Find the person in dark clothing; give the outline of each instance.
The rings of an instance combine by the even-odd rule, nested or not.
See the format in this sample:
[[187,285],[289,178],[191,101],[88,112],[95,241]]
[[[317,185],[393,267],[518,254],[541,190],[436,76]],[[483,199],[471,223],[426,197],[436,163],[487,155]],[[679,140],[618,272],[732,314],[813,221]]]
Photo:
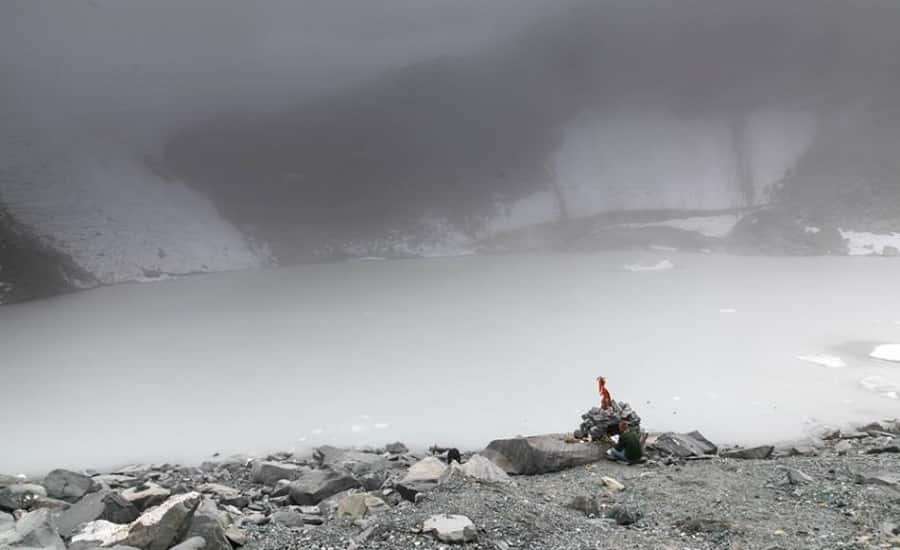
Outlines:
[[622,420],[619,424],[619,438],[617,444],[606,452],[609,459],[633,463],[640,462],[643,457],[643,452],[640,435],[637,431],[630,429],[628,421]]

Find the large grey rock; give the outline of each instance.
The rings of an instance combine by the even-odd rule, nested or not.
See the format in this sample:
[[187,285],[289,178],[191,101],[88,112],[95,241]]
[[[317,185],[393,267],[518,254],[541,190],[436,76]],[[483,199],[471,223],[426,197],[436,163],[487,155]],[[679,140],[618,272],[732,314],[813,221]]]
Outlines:
[[658,451],[662,454],[682,458],[697,457],[707,455],[716,455],[718,448],[708,440],[698,431],[694,431],[686,434],[668,433],[661,434],[652,445],[652,448]]
[[435,457],[426,457],[410,467],[407,472],[401,480],[401,482],[437,482],[444,474],[448,467],[446,463]]
[[86,494],[91,491],[95,484],[93,480],[88,476],[64,469],[59,469],[51,471],[42,482],[47,491],[48,496],[70,502],[74,502],[80,499]]
[[50,511],[46,509],[40,509],[26,514],[16,522],[14,528],[0,531],[0,548],[4,549],[11,548],[25,548],[63,550],[67,549],[64,542],[57,531],[53,522]]
[[15,519],[13,515],[5,512],[0,512],[0,532],[10,529],[13,529],[15,525]]
[[131,524],[127,536],[120,543],[148,550],[167,550],[184,537],[189,527],[193,515],[201,500],[199,493],[192,492],[170,497],[166,502],[142,514],[136,521]]
[[751,460],[756,459],[765,459],[770,458],[774,450],[774,446],[758,446],[758,447],[739,449],[734,449],[720,452],[720,456],[724,458],[739,459],[747,459]]
[[346,490],[359,487],[359,482],[348,474],[327,469],[308,471],[299,479],[291,483],[289,488],[291,500],[298,505],[314,505],[329,497]]
[[459,467],[461,471],[466,477],[480,481],[490,483],[506,483],[510,481],[508,474],[496,464],[487,458],[479,454],[475,454],[466,463]]
[[155,483],[147,482],[125,490],[121,494],[123,498],[133,504],[138,510],[142,511],[163,503],[171,496],[171,491]]
[[554,434],[498,440],[492,441],[481,454],[496,464],[508,474],[521,475],[533,475],[558,471],[603,460],[608,446],[597,442],[567,441],[563,435]]
[[215,502],[209,499],[204,499],[194,512],[187,532],[185,536],[189,538],[194,537],[200,537],[206,541],[205,550],[232,550],[232,546],[226,535],[226,530],[229,524],[227,514],[218,509]]
[[18,477],[2,474],[0,474],[0,489],[22,482]]
[[253,482],[269,486],[274,486],[280,479],[294,480],[301,476],[305,469],[296,465],[285,463],[265,461],[254,462],[251,469],[251,478]]
[[124,498],[118,493],[106,490],[93,493],[89,493],[56,518],[57,526],[61,535],[67,538],[71,536],[79,525],[97,520],[105,520],[112,523],[123,524],[130,523],[139,517],[139,512],[135,506]]
[[410,452],[406,445],[399,441],[397,442],[390,443],[385,446],[385,451],[390,454],[395,455],[404,454]]
[[369,514],[374,514],[388,509],[388,505],[380,498],[366,493],[358,493],[349,495],[341,499],[337,506],[336,517],[347,517],[354,520],[362,518]]
[[134,487],[140,485],[141,481],[139,478],[132,476],[121,474],[101,474],[99,475],[92,476],[92,480],[102,489],[117,489]]
[[423,532],[431,532],[439,541],[450,543],[463,543],[472,541],[477,538],[477,532],[474,524],[468,517],[461,515],[440,514],[434,515],[425,520],[423,527]]
[[19,509],[27,509],[36,498],[47,497],[47,490],[41,485],[26,483],[17,483],[0,489],[0,511],[13,511]]
[[207,483],[197,488],[201,493],[210,494],[222,505],[230,505],[239,508],[245,508],[249,503],[249,497],[245,495],[239,490],[225,485],[214,483]]
[[340,449],[329,446],[323,446],[314,450],[313,457],[322,468],[329,468],[337,471],[344,470],[356,476],[360,476],[385,470],[390,466],[390,462],[378,454],[349,450]]

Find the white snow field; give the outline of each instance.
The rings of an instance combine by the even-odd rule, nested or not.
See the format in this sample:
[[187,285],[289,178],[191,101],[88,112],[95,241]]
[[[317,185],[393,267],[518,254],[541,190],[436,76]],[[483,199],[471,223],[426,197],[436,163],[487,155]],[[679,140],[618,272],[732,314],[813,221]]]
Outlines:
[[[428,260],[355,262],[200,275],[149,285],[119,285],[43,301],[0,308],[0,343],[3,365],[0,472],[40,472],[52,467],[103,467],[131,461],[199,461],[213,453],[258,452],[323,444],[381,444],[398,438],[415,447],[436,444],[478,449],[494,438],[575,429],[580,413],[597,403],[595,376],[606,375],[613,397],[631,402],[650,429],[699,430],[715,441],[753,443],[799,436],[812,426],[900,415],[900,372],[895,365],[868,357],[875,344],[900,340],[900,294],[893,291],[900,276],[900,260],[839,257],[797,258],[737,257],[669,252],[655,258],[646,251],[458,257]],[[622,271],[622,265],[671,259],[679,269],[642,273]],[[834,369],[795,359],[797,355],[838,355],[848,366]],[[740,313],[721,315],[723,304]]]

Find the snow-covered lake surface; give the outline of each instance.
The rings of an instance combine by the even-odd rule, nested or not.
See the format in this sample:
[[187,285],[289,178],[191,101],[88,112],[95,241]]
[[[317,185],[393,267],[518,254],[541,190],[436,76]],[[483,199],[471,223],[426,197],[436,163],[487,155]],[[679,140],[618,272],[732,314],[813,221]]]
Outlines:
[[[199,461],[215,452],[260,452],[322,444],[380,444],[397,439],[422,447],[433,443],[477,449],[496,437],[575,429],[581,413],[597,401],[594,377],[605,374],[614,398],[631,402],[650,429],[699,430],[717,441],[750,443],[797,437],[816,422],[835,423],[900,415],[900,365],[867,357],[876,345],[900,342],[900,260],[889,258],[775,258],[719,256],[662,251],[576,254],[536,254],[404,261],[358,262],[197,276],[155,284],[110,287],[46,301],[0,308],[0,353],[4,415],[0,415],[0,473],[37,472],[52,467],[102,467],[133,461]],[[674,269],[631,273],[623,265],[655,263],[670,260]],[[797,357],[836,356],[847,366],[832,369]]]

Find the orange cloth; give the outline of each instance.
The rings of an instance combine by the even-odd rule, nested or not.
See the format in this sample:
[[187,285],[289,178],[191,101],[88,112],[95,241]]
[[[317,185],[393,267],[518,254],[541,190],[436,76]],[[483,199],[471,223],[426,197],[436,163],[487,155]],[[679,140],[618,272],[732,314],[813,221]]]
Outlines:
[[610,408],[611,404],[611,397],[609,392],[606,387],[606,383],[605,378],[601,376],[602,377],[598,377],[598,390],[601,396],[601,403],[600,408],[604,410]]

